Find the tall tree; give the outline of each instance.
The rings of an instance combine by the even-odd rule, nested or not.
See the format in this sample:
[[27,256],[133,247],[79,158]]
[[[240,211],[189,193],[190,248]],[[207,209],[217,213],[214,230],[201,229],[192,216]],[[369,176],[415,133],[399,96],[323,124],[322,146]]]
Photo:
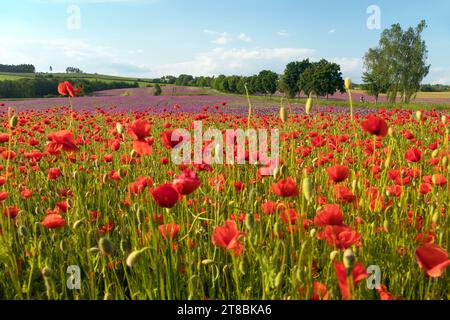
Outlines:
[[422,34],[426,27],[426,23],[423,19],[415,28],[411,27],[404,31],[399,24],[392,25],[390,29],[384,30],[381,36],[378,48],[370,49],[364,58],[365,70],[364,77],[368,82],[364,82],[372,88],[379,88],[386,89],[389,102],[394,103],[399,93],[405,103],[409,103],[413,95],[420,90],[420,85],[423,79],[428,75],[430,67],[427,63],[427,57],[428,53],[425,41],[422,38]]
[[272,95],[276,92],[277,88],[278,75],[276,73],[269,70],[262,70],[258,75],[258,80],[260,88],[263,94],[267,94]]
[[280,82],[280,89],[285,93],[291,98],[293,98],[304,89],[299,87],[299,80],[304,71],[311,65],[309,59],[305,59],[307,60],[292,62],[287,65],[283,75]]
[[329,62],[323,59],[318,62],[312,63],[302,74],[299,80],[298,86],[301,88],[306,95],[314,94],[318,96],[328,96],[329,94],[333,94],[337,91],[344,92],[344,81],[342,77],[342,73],[340,71],[340,66],[335,63]]

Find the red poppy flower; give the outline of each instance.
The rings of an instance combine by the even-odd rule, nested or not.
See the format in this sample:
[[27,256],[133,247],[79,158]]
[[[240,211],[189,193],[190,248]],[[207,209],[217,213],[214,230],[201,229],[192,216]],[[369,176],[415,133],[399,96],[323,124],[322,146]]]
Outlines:
[[76,143],[75,143],[72,132],[67,130],[61,130],[61,131],[50,133],[48,136],[48,140],[46,148],[46,151],[51,154],[58,154],[61,149],[68,152],[76,151],[77,149]]
[[337,165],[328,168],[327,171],[330,179],[337,183],[340,182],[341,182],[347,179],[349,175],[349,168],[346,166]]
[[325,206],[317,211],[317,213],[314,219],[314,224],[317,226],[322,226],[333,225],[340,226],[344,224],[343,219],[343,214],[341,210],[339,205],[335,204],[331,204]]
[[174,240],[178,233],[180,228],[179,225],[172,223],[169,224],[161,225],[158,227],[159,231],[164,239],[165,240],[171,239]]
[[151,135],[151,123],[143,120],[141,119],[136,119],[128,128],[128,134],[135,140],[142,140]]
[[71,83],[67,81],[63,82],[58,84],[58,92],[59,94],[64,96],[68,95],[71,97],[75,97],[77,93],[80,93],[81,89],[79,88],[75,89]]
[[200,186],[201,182],[199,178],[194,171],[193,171],[189,169],[185,169],[182,173],[175,178],[172,183],[173,187],[182,195],[188,195],[192,193]]
[[294,197],[298,196],[298,190],[296,182],[291,178],[290,177],[273,184],[271,188],[274,193],[281,197]]
[[179,194],[177,190],[174,188],[172,184],[163,184],[154,189],[151,189],[150,192],[154,200],[157,204],[159,206],[165,208],[173,208],[176,204],[179,198]]
[[[335,261],[334,264],[335,272],[341,292],[342,297],[347,300],[352,298],[349,289],[349,285],[347,279],[346,269],[343,263]],[[357,263],[354,267],[352,274],[353,285],[355,288],[357,284],[368,277],[366,270],[363,264]]]
[[58,168],[52,168],[48,170],[48,179],[51,180],[55,180],[59,178],[60,177],[62,173],[60,169]]
[[420,150],[416,148],[412,148],[406,152],[404,158],[410,163],[415,163],[420,161],[422,156],[422,154]]
[[424,244],[424,245],[416,249],[415,254],[416,259],[420,267],[426,271],[427,275],[433,278],[440,277],[444,272],[447,267],[450,266],[450,261],[449,256],[447,251],[439,246],[434,244]]
[[387,134],[388,130],[388,126],[386,122],[382,119],[377,116],[370,116],[369,118],[361,123],[362,129],[367,132],[373,135],[375,135],[381,137],[385,137]]
[[5,217],[9,217],[9,218],[13,219],[18,215],[20,211],[21,210],[16,207],[12,206],[8,206],[10,207],[4,209],[3,213]]
[[278,208],[281,205],[279,204],[271,201],[267,201],[261,205],[261,208],[264,213],[268,215],[274,214],[276,213]]
[[42,222],[42,225],[47,228],[51,229],[55,229],[64,227],[67,223],[59,214],[50,214],[46,216]]
[[445,186],[447,184],[447,180],[445,176],[441,174],[436,174],[432,176],[432,181],[435,186]]
[[215,227],[213,232],[212,239],[212,243],[216,246],[221,247],[234,252],[235,256],[239,256],[244,251],[243,245],[239,241],[240,237],[243,236],[243,233],[238,231],[236,226],[236,222],[232,220],[227,220],[223,226]]
[[181,136],[178,137],[178,139],[174,139],[174,138],[172,135],[174,131],[175,130],[170,130],[161,133],[162,141],[163,146],[167,149],[172,149],[178,145],[179,143],[183,142],[183,137]]
[[362,239],[362,235],[357,232],[353,230],[349,227],[345,226],[333,225],[335,226],[327,226],[323,234],[327,242],[332,246],[334,246],[340,249],[346,249],[357,243]]
[[347,188],[347,187],[340,185],[335,185],[334,189],[335,197],[338,201],[340,201],[344,203],[350,203],[354,201],[356,197],[355,196],[352,192],[352,191]]

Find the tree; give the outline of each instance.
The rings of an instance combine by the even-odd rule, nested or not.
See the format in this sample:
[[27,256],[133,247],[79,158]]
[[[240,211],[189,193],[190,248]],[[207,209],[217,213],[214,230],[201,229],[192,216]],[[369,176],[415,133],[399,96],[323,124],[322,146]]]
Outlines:
[[374,96],[377,104],[379,97],[380,93],[386,93],[389,87],[388,75],[385,68],[384,69],[383,57],[380,49],[370,49],[366,54],[364,58],[364,63],[366,71],[363,72],[362,80],[364,81],[363,88],[368,94]]
[[311,64],[308,59],[298,62],[292,62],[287,65],[283,75],[281,79],[280,89],[290,97],[288,98],[293,98],[304,89],[299,87],[299,80],[304,71],[308,68]]
[[269,70],[264,70],[259,73],[258,78],[258,82],[261,90],[263,94],[267,94],[272,95],[277,91],[277,87],[278,75],[275,73]]
[[430,67],[426,62],[428,53],[425,41],[422,38],[422,33],[426,27],[426,23],[423,19],[415,28],[410,27],[404,32],[399,24],[392,25],[390,29],[384,30],[381,36],[378,48],[370,49],[364,58],[365,70],[365,79],[370,82],[364,82],[376,91],[380,89],[386,89],[389,103],[395,103],[399,92],[405,103],[409,103],[413,95],[420,90],[420,85],[423,79],[428,75]]
[[329,62],[323,59],[318,62],[313,63],[304,71],[300,77],[298,85],[306,95],[314,94],[318,96],[328,96],[329,94],[333,94],[337,91],[344,92],[344,81],[338,64]]
[[72,67],[67,67],[66,69],[66,73],[83,73],[83,71],[78,68]]

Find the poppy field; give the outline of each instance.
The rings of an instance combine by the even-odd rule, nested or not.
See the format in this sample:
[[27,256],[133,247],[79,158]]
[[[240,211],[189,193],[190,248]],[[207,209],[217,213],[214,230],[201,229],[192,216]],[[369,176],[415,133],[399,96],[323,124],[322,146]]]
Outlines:
[[[177,299],[320,300],[437,300],[450,298],[449,256],[450,148],[448,112],[432,110],[417,111],[384,109],[337,112],[331,108],[315,108],[307,115],[299,105],[293,109],[248,111],[246,106],[231,110],[225,97],[202,97],[196,108],[184,108],[183,104],[150,105],[137,111],[98,107],[87,110],[75,108],[77,91],[67,82],[58,87],[66,102],[60,106],[19,109],[10,104],[1,106],[0,151],[0,299],[173,300]],[[175,164],[171,158],[172,151],[181,141],[172,139],[173,129],[192,130],[194,121],[201,121],[204,128],[231,129],[279,129],[279,165],[251,162],[249,151],[244,152],[246,164]],[[227,141],[239,153],[233,141]],[[213,142],[205,140],[203,148]],[[261,174],[264,167],[271,173]]]

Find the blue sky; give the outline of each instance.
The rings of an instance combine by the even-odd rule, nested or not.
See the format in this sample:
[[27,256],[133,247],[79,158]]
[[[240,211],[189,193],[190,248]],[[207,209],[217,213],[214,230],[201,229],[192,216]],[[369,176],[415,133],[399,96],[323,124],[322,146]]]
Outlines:
[[[368,48],[376,46],[382,29],[398,22],[404,27],[415,26],[422,18],[428,22],[428,29],[423,33],[429,49],[429,62],[433,67],[425,82],[450,84],[450,61],[447,56],[450,51],[450,0],[411,1],[401,0],[348,0],[344,1],[328,0],[305,1],[301,0],[67,0],[21,0],[17,1],[2,1],[0,9],[0,63],[8,64],[33,63],[39,71],[47,71],[50,65],[57,71],[63,71],[68,66],[76,66],[87,72],[146,77],[185,73],[198,75],[239,74],[249,75],[268,68],[280,73],[289,61],[310,57],[313,61],[323,58],[341,63],[343,74],[359,82],[362,70],[362,58]],[[369,17],[367,10],[372,4],[380,8],[381,29],[369,29],[366,24]]]

